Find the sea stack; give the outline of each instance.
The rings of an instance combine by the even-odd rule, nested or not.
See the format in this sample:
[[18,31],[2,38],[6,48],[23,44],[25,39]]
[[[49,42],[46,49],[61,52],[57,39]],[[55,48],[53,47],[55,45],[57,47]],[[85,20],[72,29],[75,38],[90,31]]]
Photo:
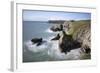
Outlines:
[[42,38],[33,38],[31,41],[31,42],[36,43],[41,43],[42,42]]

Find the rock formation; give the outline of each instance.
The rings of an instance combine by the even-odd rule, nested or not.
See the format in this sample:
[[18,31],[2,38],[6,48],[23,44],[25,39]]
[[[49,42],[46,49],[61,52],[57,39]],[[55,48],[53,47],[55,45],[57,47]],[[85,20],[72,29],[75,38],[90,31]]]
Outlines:
[[69,50],[75,49],[81,47],[81,43],[80,43],[75,40],[73,40],[72,35],[68,35],[64,32],[66,31],[62,31],[62,35],[59,40],[59,47],[62,53],[63,52],[66,53],[71,51]]
[[91,31],[90,26],[91,28],[90,24],[88,24],[83,26],[79,29],[78,29],[76,34],[73,34],[73,39],[74,39],[80,42],[81,44],[82,42],[82,44],[81,48],[84,49],[85,52],[87,53],[91,52]]
[[65,21],[63,25],[62,23],[63,29],[66,33],[67,34],[71,34],[72,29],[70,29],[74,26],[72,26],[72,22],[70,21]]
[[62,24],[54,24],[50,29],[55,32],[58,31],[62,31],[63,29],[63,28]]
[[[64,30],[66,34],[71,35],[72,35],[72,39],[77,41],[77,42],[81,44],[81,48],[87,53],[90,53],[91,51],[91,31],[90,20],[82,20],[80,21],[69,22],[67,20],[63,25],[63,30]],[[67,43],[66,42],[66,44],[67,44]]]
[[42,38],[34,38],[31,40],[33,43],[37,43],[42,42]]
[[36,46],[39,46],[46,42],[46,41],[41,38],[34,38],[30,41],[34,44],[36,44]]
[[59,40],[60,39],[60,35],[58,33],[57,36],[50,40]]

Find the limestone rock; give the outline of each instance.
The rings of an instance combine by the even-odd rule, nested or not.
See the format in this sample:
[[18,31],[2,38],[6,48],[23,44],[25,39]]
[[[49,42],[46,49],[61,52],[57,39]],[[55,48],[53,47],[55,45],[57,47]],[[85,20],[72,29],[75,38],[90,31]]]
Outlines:
[[50,29],[55,32],[58,31],[62,31],[63,29],[63,28],[62,24],[54,24]]

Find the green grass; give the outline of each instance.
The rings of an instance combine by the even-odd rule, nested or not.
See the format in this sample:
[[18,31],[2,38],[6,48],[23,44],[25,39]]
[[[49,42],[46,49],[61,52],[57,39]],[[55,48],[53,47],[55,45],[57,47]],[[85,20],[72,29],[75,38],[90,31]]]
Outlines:
[[90,20],[79,20],[81,21],[76,21],[72,22],[72,28],[67,32],[72,35],[79,29],[81,29],[86,25],[90,24]]

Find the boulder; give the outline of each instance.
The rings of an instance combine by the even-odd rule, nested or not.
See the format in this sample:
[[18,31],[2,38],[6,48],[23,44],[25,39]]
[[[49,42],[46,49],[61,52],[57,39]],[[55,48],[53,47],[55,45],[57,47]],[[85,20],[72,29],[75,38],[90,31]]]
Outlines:
[[33,38],[31,41],[31,42],[36,43],[41,43],[42,42],[42,38]]

